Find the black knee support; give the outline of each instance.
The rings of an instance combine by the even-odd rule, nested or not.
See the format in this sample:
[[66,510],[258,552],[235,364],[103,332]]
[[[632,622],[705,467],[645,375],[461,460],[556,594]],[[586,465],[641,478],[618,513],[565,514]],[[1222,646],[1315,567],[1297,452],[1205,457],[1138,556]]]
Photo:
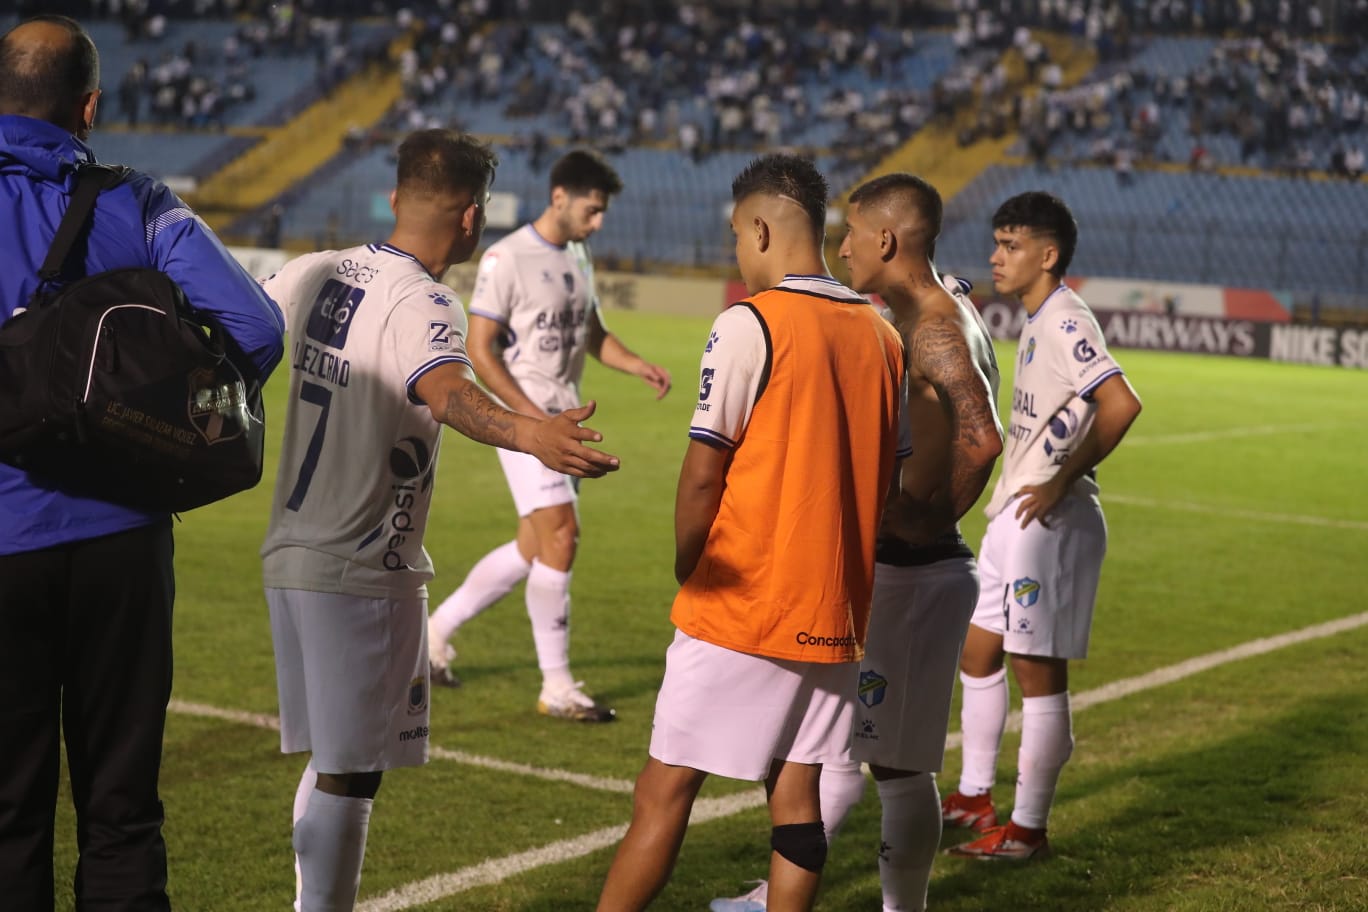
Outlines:
[[808,871],[819,873],[824,866],[828,851],[823,822],[815,822],[781,825],[772,827],[771,844],[772,849],[788,861]]

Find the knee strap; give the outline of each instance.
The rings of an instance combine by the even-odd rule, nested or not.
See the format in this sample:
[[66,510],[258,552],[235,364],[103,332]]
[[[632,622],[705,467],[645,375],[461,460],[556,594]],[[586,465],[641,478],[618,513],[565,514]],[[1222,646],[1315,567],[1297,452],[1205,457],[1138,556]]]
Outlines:
[[810,872],[819,873],[824,866],[828,850],[823,823],[817,821],[805,823],[781,825],[772,827],[771,844],[772,849],[788,861]]

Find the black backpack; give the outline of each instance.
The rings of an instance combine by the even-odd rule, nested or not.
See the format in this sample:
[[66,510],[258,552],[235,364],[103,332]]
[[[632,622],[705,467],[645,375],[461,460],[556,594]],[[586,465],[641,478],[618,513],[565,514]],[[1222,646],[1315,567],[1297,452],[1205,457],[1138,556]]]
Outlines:
[[182,289],[168,275],[150,268],[127,268],[91,275],[54,290],[74,241],[85,228],[98,193],[123,181],[129,169],[83,164],[70,203],[39,273],[40,283],[27,305],[0,327],[0,460],[27,471],[35,483],[140,509],[179,513],[257,485],[263,469],[264,416],[259,383],[235,367],[231,341],[209,316],[193,311]]

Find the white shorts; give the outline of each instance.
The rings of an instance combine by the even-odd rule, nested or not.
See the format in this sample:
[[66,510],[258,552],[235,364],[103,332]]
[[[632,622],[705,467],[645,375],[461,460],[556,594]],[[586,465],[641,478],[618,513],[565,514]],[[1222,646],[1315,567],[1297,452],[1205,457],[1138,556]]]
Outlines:
[[429,705],[426,598],[382,599],[291,589],[267,588],[279,694],[282,753],[312,751],[312,765],[319,772],[332,774],[375,771],[425,764],[428,755]]
[[942,765],[956,673],[969,623],[978,595],[978,577],[972,557],[946,559],[922,566],[900,567],[879,563],[875,567],[873,599],[866,655],[861,665],[852,752],[852,759],[900,771],[938,772]]
[[856,663],[817,664],[775,659],[733,651],[677,632],[667,652],[665,676],[657,697],[649,755],[666,764],[691,768],[740,780],[765,781],[775,758],[810,764],[839,761],[848,751],[855,699]]
[[989,522],[978,557],[981,589],[972,624],[1003,636],[1006,653],[1068,659],[1085,659],[1107,537],[1106,525],[1099,502],[1091,495],[1071,495],[1064,498],[1049,515],[1050,529],[1034,521],[1022,530],[1012,501]]
[[575,502],[577,494],[576,478],[556,472],[529,454],[501,449],[497,451],[519,517],[524,517],[539,509]]

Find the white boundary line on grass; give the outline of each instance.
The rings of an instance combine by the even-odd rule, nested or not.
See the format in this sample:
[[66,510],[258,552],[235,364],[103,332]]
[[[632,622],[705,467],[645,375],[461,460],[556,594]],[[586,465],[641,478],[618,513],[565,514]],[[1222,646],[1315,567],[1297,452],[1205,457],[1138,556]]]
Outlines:
[[1221,507],[1184,501],[1165,501],[1104,491],[1102,497],[1105,502],[1126,505],[1195,513],[1282,524],[1291,524],[1368,531],[1368,521],[1324,517],[1311,515],[1285,514]]
[[1262,425],[1256,426],[1235,427],[1205,431],[1169,434],[1130,436],[1126,438],[1127,447],[1199,443],[1238,438],[1325,430],[1336,426],[1322,423],[1317,424]]
[[[628,780],[594,776],[562,770],[534,766],[433,746],[429,748],[430,758],[448,760],[471,766],[577,785],[589,789],[625,794],[632,794],[634,783]],[[168,706],[169,711],[185,715],[218,719],[278,731],[280,726],[278,716],[233,710],[173,699]]]
[[[566,862],[608,847],[620,840],[627,829],[624,823],[500,858],[489,859],[476,865],[410,883],[357,905],[359,912],[397,912],[436,901],[476,887],[491,885],[540,867]],[[1308,641],[1332,636],[1368,625],[1368,611],[1351,616],[1252,641],[1078,693],[1071,698],[1072,709],[1081,710],[1181,680],[1213,668]],[[584,785],[590,788],[619,792],[631,792],[631,783],[546,769],[432,747],[432,756],[487,768]],[[765,805],[764,790],[755,789],[717,798],[701,799],[694,806],[691,823],[704,823]],[[169,707],[172,712],[231,721],[278,731],[277,717],[173,700]],[[962,737],[958,731],[947,736],[947,750],[960,748]],[[1008,718],[1007,730],[1019,731],[1021,719],[1019,711]]]

